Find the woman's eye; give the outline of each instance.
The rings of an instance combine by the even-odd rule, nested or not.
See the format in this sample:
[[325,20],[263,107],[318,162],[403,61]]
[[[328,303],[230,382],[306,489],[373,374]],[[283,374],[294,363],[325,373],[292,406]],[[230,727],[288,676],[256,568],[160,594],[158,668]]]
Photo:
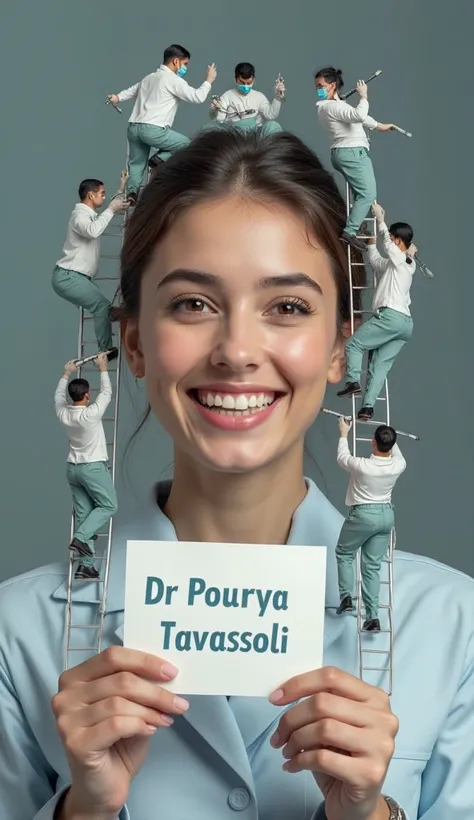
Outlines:
[[175,310],[182,312],[204,313],[209,311],[209,307],[202,299],[189,297],[188,298],[177,301],[174,305]]
[[287,301],[282,301],[274,305],[270,308],[270,312],[275,315],[293,317],[302,314],[307,314],[311,313],[311,307],[304,302],[300,301],[293,301],[285,300]]

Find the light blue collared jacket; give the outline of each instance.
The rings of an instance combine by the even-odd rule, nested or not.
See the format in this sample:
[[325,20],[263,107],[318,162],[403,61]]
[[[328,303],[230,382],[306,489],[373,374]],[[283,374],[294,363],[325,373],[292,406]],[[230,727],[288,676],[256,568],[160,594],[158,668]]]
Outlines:
[[[394,559],[395,625],[393,710],[401,722],[395,750],[383,790],[397,800],[412,820],[474,820],[474,581],[463,574],[423,557],[397,552]],[[268,741],[283,711],[260,698],[191,696],[189,711],[168,729],[159,730],[152,739],[149,756],[131,786],[129,798],[119,820],[234,820],[308,820],[323,799],[310,773],[283,773],[281,751],[272,749]],[[0,820],[52,820],[57,801],[70,779],[66,757],[59,739],[50,705],[63,665],[63,643],[67,580],[67,564],[53,564],[8,581],[0,587]],[[358,675],[356,618],[336,615],[333,608],[339,604],[334,550],[343,519],[310,480],[306,497],[294,515],[289,544],[328,545],[324,662]],[[127,538],[177,540],[174,528],[158,506],[156,493],[126,526],[116,528],[103,645],[122,643],[125,543]],[[74,593],[74,621],[93,623],[98,585],[84,583]],[[376,672],[365,674],[366,681],[384,686],[386,681]],[[158,485],[161,496],[169,491],[167,485]],[[383,633],[367,640],[384,641]]]

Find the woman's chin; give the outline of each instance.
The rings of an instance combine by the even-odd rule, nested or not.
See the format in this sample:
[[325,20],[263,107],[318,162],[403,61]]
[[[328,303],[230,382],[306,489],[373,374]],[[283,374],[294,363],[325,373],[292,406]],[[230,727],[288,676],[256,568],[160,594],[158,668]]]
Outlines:
[[215,442],[208,448],[200,447],[198,452],[194,452],[194,457],[202,466],[214,471],[232,474],[241,474],[250,473],[265,468],[278,456],[274,449],[250,447],[222,445]]

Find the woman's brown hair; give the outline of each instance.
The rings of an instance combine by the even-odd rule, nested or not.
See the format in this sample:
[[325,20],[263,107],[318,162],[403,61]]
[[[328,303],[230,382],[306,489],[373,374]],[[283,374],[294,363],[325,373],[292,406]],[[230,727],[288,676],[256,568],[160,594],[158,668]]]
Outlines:
[[[339,240],[346,222],[346,208],[332,175],[324,168],[316,155],[295,135],[284,132],[261,138],[258,132],[231,129],[215,129],[204,132],[159,167],[154,177],[144,189],[136,208],[127,225],[121,256],[121,275],[117,306],[112,309],[112,319],[126,319],[139,315],[141,281],[155,247],[171,228],[178,216],[192,206],[228,195],[237,195],[265,203],[287,207],[304,220],[309,241],[317,241],[331,258],[338,295],[338,329],[350,321],[351,299],[346,246]],[[360,288],[364,279],[364,267],[359,263],[354,281],[354,309],[360,309]]]

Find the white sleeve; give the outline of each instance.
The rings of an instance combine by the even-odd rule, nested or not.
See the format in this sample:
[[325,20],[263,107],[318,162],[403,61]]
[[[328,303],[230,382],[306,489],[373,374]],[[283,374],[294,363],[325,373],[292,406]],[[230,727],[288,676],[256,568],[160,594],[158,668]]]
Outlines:
[[188,84],[183,78],[175,76],[171,91],[175,96],[184,101],[194,103],[201,103],[205,101],[211,89],[211,85],[208,81],[204,81],[200,87],[196,89],[188,85]]
[[367,254],[369,262],[372,268],[376,273],[380,274],[384,274],[387,269],[389,264],[389,260],[381,256],[375,245],[367,245]]
[[108,372],[101,372],[101,384],[100,391],[95,401],[85,408],[82,417],[89,421],[101,419],[105,412],[112,398],[112,386]]
[[229,102],[226,91],[224,94],[219,97],[219,104],[223,111],[217,110],[215,118],[218,121],[222,121],[226,120]]
[[391,239],[387,225],[383,222],[378,225],[378,231],[383,243],[384,250],[391,262],[396,266],[398,266],[406,261],[406,254],[399,249]]
[[275,120],[279,116],[281,108],[281,101],[275,97],[270,104],[268,100],[265,95],[261,94],[261,101],[258,108],[258,113],[266,119],[269,120]]
[[359,457],[352,456],[350,452],[347,437],[340,437],[338,444],[337,455],[337,464],[342,468],[349,472],[358,472],[361,470],[363,459]]
[[61,377],[56,389],[54,396],[55,409],[57,417],[61,420],[64,413],[68,406],[67,395],[66,391],[68,383],[68,379],[64,377]]
[[123,102],[134,98],[137,94],[140,86],[140,82],[139,82],[122,91],[117,95],[119,100],[119,101]]
[[367,99],[361,99],[356,107],[354,107],[343,101],[331,101],[328,105],[328,113],[331,118],[342,122],[351,123],[361,123],[370,128],[377,125],[376,121],[372,118],[368,116],[369,104]]
[[399,467],[400,475],[406,468],[406,461],[401,452],[399,447],[396,442],[392,449],[392,457],[397,463]]
[[96,217],[91,219],[88,214],[81,211],[74,212],[71,220],[71,228],[80,235],[86,238],[98,238],[104,232],[114,215],[114,211],[107,207],[101,214]]

